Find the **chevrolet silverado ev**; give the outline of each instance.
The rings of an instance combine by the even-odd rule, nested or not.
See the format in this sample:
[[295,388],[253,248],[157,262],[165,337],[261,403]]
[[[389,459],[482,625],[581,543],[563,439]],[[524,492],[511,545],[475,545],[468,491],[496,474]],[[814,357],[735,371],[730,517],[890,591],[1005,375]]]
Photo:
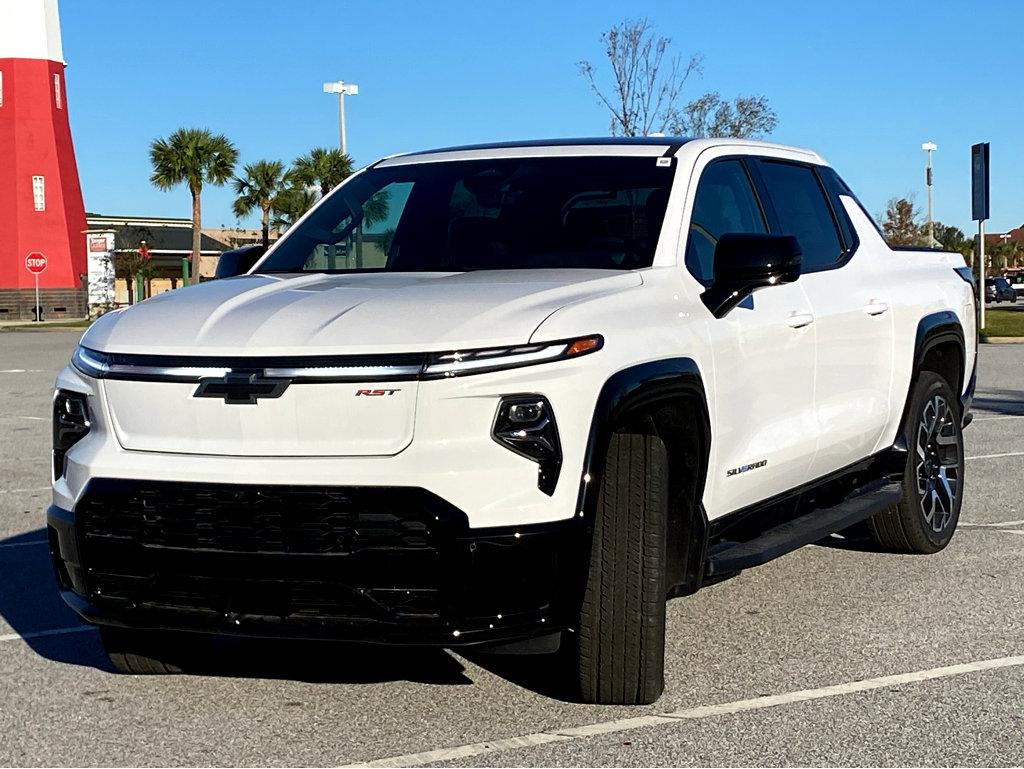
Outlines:
[[134,674],[181,670],[211,636],[227,634],[561,654],[584,702],[651,703],[663,692],[666,602],[864,521],[880,550],[933,554],[947,545],[957,525],[964,488],[963,428],[969,420],[976,365],[975,297],[971,274],[959,254],[891,248],[841,177],[812,151],[749,141],[646,138],[536,141],[462,147],[387,157],[359,171],[326,196],[272,247],[224,254],[218,280],[167,293],[99,318],[84,335],[54,392],[53,503],[48,512],[49,541],[60,590],[67,603],[99,629],[114,668]]

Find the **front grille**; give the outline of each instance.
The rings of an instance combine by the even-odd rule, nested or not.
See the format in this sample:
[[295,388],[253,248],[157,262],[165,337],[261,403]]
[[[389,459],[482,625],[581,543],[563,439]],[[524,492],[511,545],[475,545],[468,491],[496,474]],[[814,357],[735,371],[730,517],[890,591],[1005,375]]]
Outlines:
[[436,621],[444,614],[445,573],[441,566],[450,532],[465,528],[464,515],[423,489],[205,484],[100,480],[92,481],[77,509],[78,533],[87,585],[93,600],[109,604],[186,612],[209,619],[241,616],[262,621]]
[[129,541],[147,548],[168,548],[236,553],[347,554],[369,549],[423,550],[433,547],[431,531],[423,517],[401,507],[401,499],[383,500],[379,490],[293,487],[153,484],[126,488],[114,498],[108,494],[89,494],[79,508],[87,538],[93,541]]

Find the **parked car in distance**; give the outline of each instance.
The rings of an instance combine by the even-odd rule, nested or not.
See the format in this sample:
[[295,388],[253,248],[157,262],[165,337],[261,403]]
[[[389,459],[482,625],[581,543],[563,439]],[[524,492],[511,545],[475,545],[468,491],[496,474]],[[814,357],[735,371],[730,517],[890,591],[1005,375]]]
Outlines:
[[1010,281],[1011,287],[1019,298],[1024,298],[1024,272],[1019,273],[1008,275],[1008,280]]
[[[280,636],[564,655],[562,668],[584,702],[650,704],[663,692],[667,598],[686,595],[863,521],[879,549],[928,555],[946,547],[958,526],[965,472],[962,428],[969,422],[977,359],[974,284],[961,254],[891,247],[842,178],[813,151],[745,140],[651,137],[518,142],[451,148],[385,158],[348,177],[253,264],[253,250],[223,258],[220,280],[169,292],[100,318],[90,327],[56,382],[48,539],[61,595],[86,621],[96,623],[113,667],[128,674],[186,671],[211,635]],[[842,580],[843,557],[822,557],[799,572],[811,591]],[[878,558],[877,568],[906,570],[902,561]],[[742,651],[758,640],[720,640]],[[962,568],[955,558],[933,568]]]
[[986,302],[995,303],[1000,303],[1004,301],[1015,303],[1017,299],[1017,294],[1008,279],[1001,277],[995,277],[993,278],[986,278],[985,285],[985,294]]

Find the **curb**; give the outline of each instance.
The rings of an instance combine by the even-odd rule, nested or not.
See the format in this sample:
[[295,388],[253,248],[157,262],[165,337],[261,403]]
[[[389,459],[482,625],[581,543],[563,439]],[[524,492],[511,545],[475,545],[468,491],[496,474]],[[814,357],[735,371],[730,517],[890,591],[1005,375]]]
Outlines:
[[983,337],[978,340],[983,344],[1024,344],[1024,337]]
[[0,325],[0,333],[17,332],[48,332],[71,331],[79,331],[83,333],[87,330],[88,326],[51,325],[45,324],[32,324],[22,325],[18,324],[4,325]]

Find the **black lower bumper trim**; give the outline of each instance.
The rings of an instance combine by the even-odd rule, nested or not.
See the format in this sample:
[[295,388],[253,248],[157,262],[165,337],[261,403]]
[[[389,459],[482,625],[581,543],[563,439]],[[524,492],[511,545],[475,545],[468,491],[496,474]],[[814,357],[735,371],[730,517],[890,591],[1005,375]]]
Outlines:
[[465,515],[422,490],[241,486],[222,484],[186,484],[98,479],[91,481],[74,513],[54,506],[47,513],[51,554],[64,600],[87,621],[106,625],[264,637],[326,639],[407,645],[457,646],[502,643],[548,634],[570,625],[577,598],[570,593],[578,583],[581,527],[574,521],[507,529],[468,529]]

